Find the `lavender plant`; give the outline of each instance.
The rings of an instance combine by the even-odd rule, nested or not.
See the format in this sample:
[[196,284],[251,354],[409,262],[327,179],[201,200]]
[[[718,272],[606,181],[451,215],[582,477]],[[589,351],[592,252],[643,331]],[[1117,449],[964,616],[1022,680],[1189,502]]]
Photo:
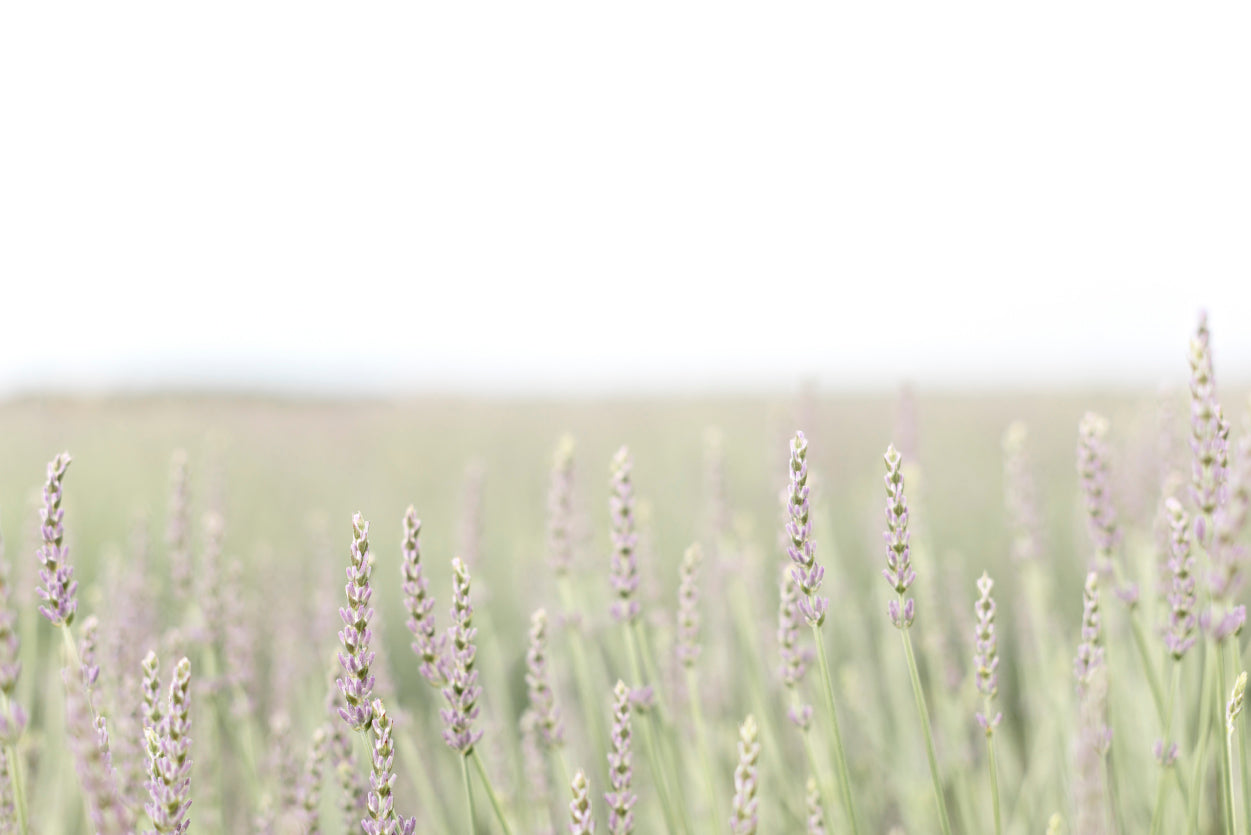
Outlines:
[[369,550],[368,533],[369,523],[357,512],[352,519],[353,536],[345,590],[347,606],[339,609],[344,628],[338,634],[343,650],[338,656],[342,674],[336,682],[345,703],[339,710],[339,714],[352,730],[362,734],[369,730],[373,719],[372,698],[375,678],[370,669],[375,656],[370,647],[372,636],[370,624],[374,612],[370,605],[372,596],[371,577],[373,563]]
[[420,556],[419,537],[421,526],[414,507],[410,505],[405,514],[403,522],[403,537],[401,547],[403,558],[401,566],[405,607],[409,615],[407,625],[414,639],[412,646],[413,652],[422,660],[420,672],[432,686],[441,687],[444,683],[439,663],[445,653],[446,639],[438,634],[434,611],[435,599],[428,591],[428,579],[424,576]]
[[834,751],[844,812],[853,833],[859,833],[858,823],[834,694],[834,688],[821,631],[828,609],[828,598],[818,594],[824,575],[824,568],[817,563],[811,529],[807,458],[808,443],[801,430],[790,443],[789,482],[787,496],[787,553],[792,563],[791,578],[801,595],[795,604],[807,621],[814,635],[816,656],[821,668],[828,722],[833,735]]
[[951,833],[942,780],[938,767],[928,709],[918,670],[910,635],[910,631],[915,615],[915,601],[906,595],[916,576],[911,566],[908,506],[905,494],[901,455],[890,445],[884,457],[886,468],[885,484],[887,496],[886,509],[887,528],[885,532],[887,568],[883,570],[883,575],[897,595],[889,604],[888,611],[892,622],[901,634],[917,709],[920,718],[941,830],[946,835]]
[[572,779],[571,784],[573,799],[569,805],[570,821],[569,832],[573,835],[593,835],[595,830],[595,823],[592,816],[589,788],[585,775],[582,771],[577,771]]
[[758,762],[760,751],[756,722],[752,716],[748,715],[739,730],[739,740],[738,744],[739,760],[734,775],[733,813],[730,819],[730,829],[733,835],[756,835],[758,823],[758,814],[757,809],[759,801],[757,797],[758,779]]
[[974,664],[977,687],[983,701],[982,710],[976,714],[976,720],[986,734],[989,773],[996,835],[1002,835],[1003,830],[998,785],[998,771],[996,762],[994,740],[995,731],[1002,719],[1002,713],[991,714],[992,704],[998,693],[998,670],[999,662],[994,620],[995,614],[995,603],[991,595],[994,583],[984,571],[977,583],[979,598],[975,606],[977,624],[974,640]]
[[611,737],[612,749],[608,755],[610,792],[606,793],[605,799],[609,807],[609,830],[612,835],[629,835],[634,829],[634,817],[632,809],[638,798],[631,790],[632,774],[631,725],[630,721],[631,707],[631,692],[629,687],[619,680],[614,689],[613,719]]
[[150,754],[148,787],[151,801],[144,807],[153,826],[152,833],[183,835],[190,825],[189,811],[192,761],[190,757],[191,747],[190,691],[191,669],[189,660],[183,657],[176,666],[169,693],[168,707],[158,727],[146,729]]
[[[43,603],[38,610],[55,626],[61,627],[68,636],[68,628],[73,622],[77,607],[76,593],[78,584],[73,578],[73,567],[68,564],[68,546],[64,545],[64,511],[62,507],[63,493],[62,483],[71,460],[69,453],[61,453],[48,464],[46,481],[43,493],[43,505],[40,512],[42,543],[38,556],[42,567],[39,573],[42,585],[37,591]],[[67,639],[72,645],[72,638]]]

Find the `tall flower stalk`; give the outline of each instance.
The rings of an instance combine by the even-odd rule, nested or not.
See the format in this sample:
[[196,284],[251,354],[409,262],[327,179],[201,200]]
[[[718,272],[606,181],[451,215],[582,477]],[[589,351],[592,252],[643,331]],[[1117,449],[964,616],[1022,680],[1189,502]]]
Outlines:
[[887,568],[882,571],[883,575],[896,594],[896,598],[888,603],[888,612],[892,622],[900,632],[917,709],[921,722],[940,825],[943,835],[952,835],[942,781],[937,761],[928,709],[916,662],[910,631],[915,615],[915,600],[906,594],[917,575],[911,566],[910,537],[908,528],[909,516],[902,469],[902,457],[892,444],[884,456],[886,468],[885,484],[887,497],[886,508],[887,528],[885,532]]
[[421,524],[414,507],[410,505],[405,514],[402,525],[403,531],[401,546],[402,560],[401,565],[404,600],[408,615],[407,626],[413,636],[412,650],[421,660],[420,672],[433,687],[441,687],[444,683],[439,667],[446,645],[446,638],[438,634],[434,612],[435,598],[428,591],[429,580],[424,576],[419,543]]
[[611,737],[612,749],[608,755],[610,792],[604,795],[609,808],[609,830],[612,835],[629,835],[634,829],[633,807],[637,799],[631,788],[633,774],[631,736],[631,689],[620,679],[614,689],[613,717]]
[[188,812],[191,802],[190,793],[191,775],[190,662],[184,657],[176,667],[169,693],[168,708],[157,728],[146,727],[149,755],[149,787],[150,801],[144,808],[153,824],[155,833],[181,835],[187,831],[190,823]]
[[15,820],[19,835],[27,835],[27,803],[23,782],[23,771],[18,746],[27,722],[26,713],[15,697],[18,680],[21,672],[20,643],[16,629],[17,613],[11,604],[10,567],[6,557],[4,539],[0,534],[0,741],[2,745],[8,781],[11,787]]
[[833,685],[821,629],[828,609],[828,598],[819,594],[825,570],[816,560],[811,528],[807,459],[808,441],[800,430],[791,441],[786,511],[787,552],[792,563],[791,577],[801,595],[796,602],[799,612],[803,614],[814,635],[816,653],[823,681],[827,718],[832,732],[842,802],[851,832],[858,833],[859,829],[845,752],[837,714]]
[[1195,613],[1197,602],[1189,518],[1178,499],[1169,496],[1164,503],[1169,522],[1169,554],[1167,565],[1170,575],[1169,590],[1165,598],[1170,611],[1164,637],[1171,668],[1171,678],[1168,693],[1163,736],[1156,745],[1155,754],[1161,768],[1152,820],[1152,835],[1159,832],[1162,825],[1165,794],[1165,773],[1172,770],[1184,797],[1185,792],[1176,763],[1180,746],[1172,737],[1174,707],[1180,682],[1181,662],[1196,642],[1197,617]]
[[998,693],[998,668],[997,639],[995,631],[995,603],[991,593],[994,584],[990,577],[984,572],[977,582],[979,598],[975,606],[977,621],[974,643],[974,664],[977,688],[983,703],[982,711],[976,715],[977,722],[985,732],[986,738],[994,822],[996,835],[1002,835],[1003,830],[1001,817],[998,778],[994,741],[995,731],[1002,718],[1002,714],[997,712],[992,715],[992,704]]
[[1226,733],[1224,737],[1225,775],[1225,789],[1224,793],[1225,803],[1226,835],[1233,835],[1238,832],[1233,800],[1233,767],[1232,740],[1236,727],[1236,720],[1242,712],[1247,683],[1247,671],[1242,671],[1236,680],[1226,708]]
[[370,669],[375,654],[370,647],[372,636],[369,621],[373,618],[371,577],[373,562],[368,543],[369,523],[357,512],[352,518],[353,538],[350,550],[345,591],[347,606],[339,609],[344,628],[338,633],[343,650],[338,656],[342,674],[336,682],[345,703],[338,713],[351,729],[359,733],[368,733],[373,719],[372,698],[375,678]]
[[443,679],[447,682],[441,691],[448,707],[440,712],[445,725],[444,738],[447,745],[461,755],[461,765],[472,829],[474,813],[472,788],[469,782],[469,765],[471,760],[478,773],[498,821],[505,832],[511,834],[511,828],[476,747],[484,732],[475,725],[481,711],[477,701],[481,694],[476,666],[476,629],[473,625],[473,607],[470,596],[471,579],[468,567],[459,557],[452,560],[453,574],[453,604],[451,610],[451,625],[448,631],[448,652],[443,661]]
[[[60,453],[48,464],[46,481],[43,491],[43,505],[40,510],[42,545],[38,553],[41,566],[39,574],[43,585],[36,590],[43,602],[38,609],[54,626],[60,627],[67,636],[69,627],[73,622],[77,607],[76,593],[78,584],[73,578],[73,567],[68,564],[68,547],[63,544],[64,537],[63,480],[72,459],[68,453]],[[72,637],[67,637],[67,641],[72,645]]]
[[360,822],[366,835],[413,835],[417,821],[415,817],[405,818],[397,814],[394,808],[393,787],[397,778],[394,772],[394,745],[392,739],[392,721],[379,698],[371,703],[373,736],[373,748],[371,755],[370,791],[367,798],[367,817]]
[[740,727],[738,747],[739,761],[734,774],[735,793],[733,799],[733,811],[730,821],[730,830],[733,835],[756,835],[758,823],[758,762],[760,751],[757,726],[753,716],[748,715]]
[[642,636],[639,627],[640,604],[636,595],[639,585],[637,549],[638,540],[635,524],[635,502],[631,475],[633,464],[627,447],[621,447],[613,458],[611,468],[610,515],[612,550],[610,579],[616,598],[611,607],[612,616],[623,624],[627,653],[633,677],[639,688],[643,688],[648,698],[637,708],[644,718],[640,728],[645,750],[667,827],[671,833],[684,830],[681,805],[672,802],[670,789],[673,785],[655,742],[653,729],[650,723],[654,690],[645,686]]
[[1079,422],[1077,468],[1087,514],[1089,533],[1095,548],[1093,568],[1105,582],[1112,582],[1114,594],[1127,606],[1132,634],[1161,726],[1167,724],[1163,691],[1149,646],[1139,618],[1139,591],[1136,585],[1125,579],[1118,553],[1122,535],[1111,492],[1109,454],[1107,446],[1108,420],[1100,415],[1087,412]]
[[703,771],[708,805],[715,819],[719,807],[712,758],[708,748],[707,734],[696,666],[701,654],[700,634],[701,630],[701,618],[699,602],[699,571],[703,561],[703,552],[698,544],[693,544],[685,551],[679,571],[676,656],[683,669],[687,694]]
[[571,781],[572,800],[569,805],[570,821],[569,832],[573,835],[594,835],[595,825],[592,815],[592,810],[587,779],[582,771],[577,771]]
[[565,435],[559,441],[553,456],[547,498],[547,557],[554,575],[562,611],[560,619],[570,650],[574,680],[583,714],[584,730],[589,736],[597,756],[606,756],[607,743],[602,723],[595,709],[597,703],[582,628],[583,615],[580,597],[575,591],[572,574],[575,554],[575,457],[575,442],[571,436]]

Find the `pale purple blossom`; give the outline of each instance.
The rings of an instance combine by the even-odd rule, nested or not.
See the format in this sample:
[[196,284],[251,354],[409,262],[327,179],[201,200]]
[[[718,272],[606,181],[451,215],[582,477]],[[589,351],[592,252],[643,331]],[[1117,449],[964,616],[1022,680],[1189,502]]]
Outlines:
[[828,597],[819,594],[824,575],[824,568],[816,562],[810,515],[810,488],[808,484],[807,452],[808,444],[803,432],[799,431],[791,441],[786,513],[787,553],[793,565],[791,571],[796,585],[804,596],[798,601],[798,607],[809,625],[815,628],[823,625],[828,609]]

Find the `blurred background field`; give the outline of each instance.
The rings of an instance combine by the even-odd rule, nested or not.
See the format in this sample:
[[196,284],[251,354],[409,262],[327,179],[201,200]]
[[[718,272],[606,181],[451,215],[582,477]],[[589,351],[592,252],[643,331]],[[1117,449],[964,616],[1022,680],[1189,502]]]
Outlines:
[[[939,704],[939,755],[953,772],[977,752],[968,691],[975,578],[985,570],[996,578],[1004,670],[1005,786],[1022,781],[1041,702],[1020,690],[1014,606],[1027,590],[1014,562],[1005,512],[1002,437],[1012,420],[1026,422],[1042,520],[1042,558],[1054,595],[1054,625],[1045,642],[1057,658],[1072,658],[1081,621],[1081,584],[1091,555],[1075,474],[1076,425],[1083,412],[1097,408],[1111,419],[1116,497],[1129,526],[1132,570],[1152,587],[1153,529],[1161,472],[1186,465],[1183,393],[1098,394],[1080,391],[1001,394],[913,393],[829,397],[810,389],[793,396],[724,398],[311,400],[246,396],[26,397],[0,404],[0,521],[14,569],[13,599],[21,608],[24,672],[18,696],[35,714],[32,806],[56,831],[77,832],[73,782],[49,777],[70,772],[63,745],[41,746],[59,721],[61,695],[51,629],[34,615],[36,509],[45,461],[64,448],[75,456],[65,490],[66,523],[85,613],[97,613],[106,632],[121,615],[112,596],[136,546],[136,528],[147,528],[149,581],[161,592],[161,642],[189,623],[170,603],[165,541],[172,450],[188,451],[195,554],[202,553],[199,514],[212,506],[225,518],[224,558],[244,566],[239,609],[254,643],[255,735],[266,742],[245,791],[229,757],[196,758],[194,819],[207,830],[243,831],[265,809],[280,806],[284,769],[300,759],[313,728],[323,722],[353,511],[370,520],[382,661],[399,707],[417,723],[416,748],[401,750],[401,774],[415,749],[456,798],[454,755],[437,740],[436,696],[417,675],[400,594],[400,519],[411,502],[422,519],[422,555],[443,625],[450,588],[450,558],[472,548],[488,732],[483,745],[516,812],[525,815],[515,725],[525,699],[524,660],[529,613],[540,606],[558,609],[546,552],[546,498],[553,448],[565,432],[576,438],[576,501],[581,531],[575,570],[584,614],[609,678],[620,649],[608,618],[607,462],[623,442],[632,449],[639,500],[644,604],[663,648],[676,602],[677,565],[687,544],[708,540],[710,427],[718,433],[733,544],[702,580],[713,745],[728,798],[736,724],[752,704],[741,677],[755,676],[769,697],[775,729],[783,726],[785,704],[773,679],[781,518],[779,495],[787,476],[787,441],[798,427],[810,438],[817,540],[834,613],[827,641],[852,729],[852,767],[860,780],[889,774],[890,784],[864,783],[866,818],[918,833],[933,823],[907,697],[888,693],[903,671],[896,647],[875,648],[890,639],[882,565],[882,453],[891,441],[905,452],[918,548],[919,633],[933,705]],[[1033,832],[1068,804],[1058,765],[1055,780],[1005,793],[1011,832]],[[761,755],[767,777],[761,820],[783,827],[790,811],[772,793],[795,770],[793,739]],[[759,660],[738,661],[723,612],[733,583],[748,590]],[[1117,739],[1142,761],[1120,766],[1143,778],[1126,796],[1139,801],[1155,787],[1146,732]],[[567,707],[572,750],[598,786],[602,766],[577,730],[580,711]],[[399,805],[437,832],[437,820],[402,776]],[[985,823],[984,797],[966,790],[967,832]],[[324,831],[339,832],[333,787],[327,779]],[[1122,730],[1151,724],[1129,711],[1121,717]],[[567,677],[566,658],[552,652],[557,677]],[[1064,763],[1070,753],[1058,744],[1047,762]],[[1234,418],[1246,401],[1225,393]],[[1072,689],[1060,662],[1056,690]]]

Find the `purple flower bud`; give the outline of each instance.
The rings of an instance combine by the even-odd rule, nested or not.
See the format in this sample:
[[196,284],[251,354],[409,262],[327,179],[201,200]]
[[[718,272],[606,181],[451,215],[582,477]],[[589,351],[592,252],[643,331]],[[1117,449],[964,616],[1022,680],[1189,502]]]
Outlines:
[[1240,633],[1246,621],[1246,607],[1242,605],[1237,605],[1220,615],[1214,615],[1212,611],[1204,612],[1200,618],[1200,624],[1215,642],[1222,643],[1230,637]]
[[433,687],[442,687],[445,682],[439,669],[439,663],[444,654],[446,646],[445,637],[438,634],[434,612],[435,599],[428,591],[428,580],[423,574],[423,567],[420,560],[419,536],[421,525],[414,508],[410,505],[403,520],[402,559],[401,565],[405,606],[408,613],[407,626],[414,638],[411,649],[423,660],[419,671]]
[[77,583],[73,578],[73,567],[68,564],[68,547],[63,544],[64,533],[62,499],[62,482],[71,459],[68,453],[61,453],[47,466],[47,478],[43,492],[43,505],[40,510],[42,545],[37,554],[42,565],[39,574],[43,585],[36,591],[44,603],[38,610],[55,626],[71,626],[77,607],[76,595]]
[[1083,595],[1084,608],[1081,634],[1082,640],[1079,645],[1075,665],[1075,672],[1079,694],[1084,694],[1091,686],[1097,671],[1102,668],[1104,655],[1101,643],[1101,622],[1099,607],[1098,574],[1092,571],[1087,574]]
[[1224,501],[1228,463],[1228,439],[1230,428],[1223,416],[1216,396],[1211,347],[1206,312],[1201,312],[1196,333],[1192,339],[1189,352],[1191,409],[1192,487],[1195,503],[1199,509],[1199,517],[1195,520],[1197,541],[1206,546],[1210,529],[1207,523]]
[[678,593],[677,634],[675,652],[680,662],[686,667],[693,667],[699,657],[700,652],[699,637],[700,630],[699,591],[697,580],[697,572],[703,558],[701,549],[698,544],[693,544],[686,550],[679,570],[680,578]]
[[345,591],[348,606],[339,609],[344,628],[338,633],[343,649],[338,656],[343,675],[335,681],[346,704],[339,709],[339,714],[354,731],[363,732],[369,729],[373,716],[371,702],[375,679],[370,670],[374,655],[370,648],[372,634],[369,623],[373,616],[373,609],[369,606],[372,593],[370,582],[373,560],[369,552],[368,533],[369,524],[357,512],[353,517],[353,535]]
[[1001,720],[1001,714],[990,717],[989,708],[998,691],[998,670],[997,641],[994,622],[995,604],[991,594],[994,583],[985,571],[976,583],[980,596],[975,606],[977,621],[974,646],[974,663],[977,687],[983,698],[984,709],[976,715],[976,720],[989,737]]
[[1094,413],[1086,413],[1079,423],[1079,435],[1077,467],[1088,519],[1088,529],[1095,548],[1094,567],[1105,579],[1113,576],[1115,551],[1120,541],[1120,532],[1115,508],[1112,501],[1106,436],[1109,428],[1107,419]]
[[373,748],[371,758],[370,792],[367,797],[367,817],[360,822],[366,835],[411,835],[415,830],[416,818],[406,819],[395,812],[394,805],[393,788],[398,776],[394,772],[394,745],[392,739],[393,724],[380,699],[374,699],[371,705],[373,737]]
[[564,731],[559,710],[551,684],[546,652],[548,618],[545,610],[539,609],[531,615],[530,643],[526,658],[527,670],[525,678],[529,692],[530,708],[534,715],[541,738],[547,747],[558,747],[564,744]]
[[730,819],[730,828],[733,835],[755,835],[757,831],[758,817],[758,799],[756,795],[758,786],[758,773],[757,766],[760,750],[756,722],[750,714],[740,727],[740,736],[738,745],[739,761],[734,773],[735,790],[733,800],[733,813]]
[[631,791],[632,771],[631,733],[631,692],[629,687],[619,680],[614,688],[614,705],[611,741],[612,749],[608,754],[610,784],[613,789],[604,795],[609,807],[609,830],[612,835],[627,835],[633,830],[634,818],[632,809],[638,797]]
[[594,835],[595,825],[592,814],[588,783],[583,772],[579,770],[575,774],[571,782],[571,787],[573,798],[569,805],[571,835]]
[[167,713],[157,728],[145,728],[150,754],[148,787],[151,801],[144,807],[157,832],[181,835],[187,831],[189,820],[191,771],[190,666],[188,659],[184,658],[177,665],[170,689]]
[[443,675],[448,683],[441,689],[448,707],[440,712],[445,725],[444,740],[452,748],[467,756],[482,735],[482,730],[475,730],[474,725],[480,711],[477,702],[482,690],[477,684],[478,674],[475,668],[476,651],[474,640],[477,630],[472,625],[473,608],[470,599],[470,577],[468,567],[458,558],[453,558],[453,605],[451,611],[452,625],[448,631],[450,642],[449,657],[444,659]]
[[917,576],[910,563],[910,536],[908,528],[909,514],[902,469],[902,457],[892,444],[884,456],[886,467],[885,485],[887,495],[886,512],[887,528],[884,533],[887,567],[882,573],[897,595],[897,599],[888,602],[888,613],[893,624],[900,629],[906,629],[911,626],[915,617],[915,600],[905,595]]
[[1171,588],[1167,596],[1170,612],[1170,617],[1165,637],[1165,643],[1175,660],[1180,660],[1196,641],[1196,581],[1192,573],[1194,560],[1191,554],[1191,546],[1189,520],[1181,504],[1175,498],[1169,497],[1164,504],[1170,520],[1169,560],[1168,564],[1171,574]]
[[559,441],[555,454],[551,473],[548,496],[548,560],[558,577],[569,573],[573,560],[573,544],[574,442],[571,436],[565,436]]
[[635,596],[639,586],[638,560],[636,551],[638,543],[634,517],[634,494],[631,480],[632,460],[627,447],[622,447],[616,454],[612,462],[612,489],[610,497],[611,537],[613,548],[610,579],[617,598],[612,607],[613,617],[619,621],[632,622],[637,619],[640,612],[640,605]]
[[176,450],[171,457],[170,470],[170,492],[166,538],[173,593],[179,602],[189,599],[194,572],[191,558],[190,539],[190,504],[187,454],[182,450]]
[[824,813],[817,783],[813,776],[809,776],[806,786],[807,824],[807,835],[825,835]]
[[823,581],[824,569],[815,561],[815,545],[811,536],[810,503],[810,488],[808,482],[807,456],[808,444],[803,432],[799,431],[792,440],[790,446],[789,481],[786,499],[786,522],[787,552],[793,565],[791,571],[795,583],[804,596],[798,602],[798,609],[804,616],[808,624],[814,628],[822,626],[828,610],[828,598],[818,594]]

